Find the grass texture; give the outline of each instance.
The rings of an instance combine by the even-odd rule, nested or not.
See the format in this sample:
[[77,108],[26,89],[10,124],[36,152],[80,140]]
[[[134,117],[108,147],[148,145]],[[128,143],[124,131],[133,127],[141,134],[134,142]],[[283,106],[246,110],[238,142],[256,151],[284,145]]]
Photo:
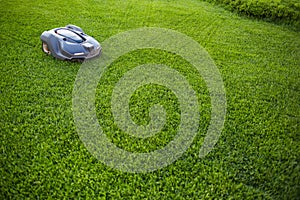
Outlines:
[[[167,0],[142,1],[134,0],[105,0],[57,1],[1,0],[0,17],[1,39],[0,87],[0,199],[81,199],[228,199],[297,199],[300,195],[300,169],[299,164],[300,134],[300,81],[300,38],[298,32],[286,26],[243,18],[221,8],[196,0],[185,0],[181,1]],[[173,29],[191,37],[204,47],[213,59],[221,74],[226,88],[227,108],[225,127],[217,144],[211,153],[201,160],[198,154],[210,120],[210,100],[205,83],[182,58],[167,52],[156,50],[138,50],[125,55],[116,60],[98,84],[96,105],[99,122],[104,128],[109,138],[118,146],[129,151],[138,152],[148,152],[164,146],[174,137],[176,124],[180,120],[176,98],[167,88],[150,85],[140,88],[133,94],[130,105],[131,113],[136,123],[145,124],[149,121],[147,109],[153,102],[160,102],[167,110],[167,125],[163,132],[147,140],[137,140],[117,130],[109,106],[110,96],[114,85],[125,72],[139,64],[159,62],[172,67],[185,76],[196,92],[199,99],[201,117],[199,132],[192,145],[180,159],[167,167],[150,173],[138,174],[125,173],[110,168],[100,162],[89,153],[77,134],[72,115],[72,92],[75,80],[80,64],[57,60],[41,52],[41,43],[39,37],[43,31],[65,25],[70,23],[80,26],[88,34],[93,36],[100,42],[111,36],[124,31],[141,27],[157,27]]]

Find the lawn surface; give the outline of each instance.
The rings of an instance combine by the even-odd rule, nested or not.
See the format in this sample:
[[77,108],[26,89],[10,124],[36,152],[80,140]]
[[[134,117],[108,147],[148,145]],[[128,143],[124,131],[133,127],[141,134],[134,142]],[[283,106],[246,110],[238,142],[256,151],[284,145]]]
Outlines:
[[[195,0],[174,1],[170,0],[142,1],[135,0],[121,1],[102,1],[92,0],[70,1],[57,1],[1,0],[0,17],[1,38],[0,88],[0,199],[37,199],[86,198],[139,199],[143,198],[156,199],[288,199],[297,199],[300,195],[300,169],[299,164],[300,134],[300,81],[300,35],[292,28],[240,17],[225,10],[207,3]],[[221,137],[212,152],[204,158],[200,159],[198,154],[210,120],[210,101],[205,83],[182,58],[167,52],[156,50],[139,50],[123,56],[113,64],[98,85],[96,106],[99,120],[109,138],[120,147],[132,152],[148,152],[164,146],[174,137],[174,123],[179,123],[177,98],[165,88],[151,85],[136,91],[131,99],[131,112],[136,123],[145,124],[149,121],[146,110],[152,102],[159,102],[167,108],[168,119],[165,131],[148,140],[136,140],[119,131],[114,123],[109,104],[110,96],[114,85],[125,72],[138,64],[158,62],[169,65],[187,77],[199,99],[201,118],[198,134],[189,150],[178,160],[167,167],[150,173],[140,174],[126,173],[107,167],[90,154],[77,134],[72,113],[72,91],[80,64],[55,60],[41,51],[40,34],[44,31],[71,23],[80,26],[88,34],[93,36],[100,42],[120,32],[141,27],[158,27],[172,29],[187,35],[203,46],[213,59],[221,74],[226,88],[227,106],[226,122]]]

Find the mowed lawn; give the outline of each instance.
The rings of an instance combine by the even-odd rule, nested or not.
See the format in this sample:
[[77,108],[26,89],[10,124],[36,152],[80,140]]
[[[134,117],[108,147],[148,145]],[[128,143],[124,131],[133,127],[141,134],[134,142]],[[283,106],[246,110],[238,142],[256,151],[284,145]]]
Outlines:
[[[0,199],[72,199],[76,198],[139,199],[296,199],[300,197],[300,140],[300,34],[292,27],[274,24],[238,16],[217,6],[197,0],[157,0],[153,1],[133,0],[103,0],[57,1],[1,0],[0,15],[0,53]],[[100,42],[118,33],[142,27],[156,27],[172,29],[187,35],[203,46],[213,59],[221,74],[226,91],[227,109],[225,125],[217,145],[205,158],[199,158],[198,155],[210,121],[210,101],[207,88],[202,78],[194,73],[193,68],[181,58],[168,52],[156,50],[139,50],[123,56],[110,66],[103,79],[99,80],[96,105],[99,121],[109,138],[120,147],[133,152],[148,152],[164,146],[174,137],[179,112],[177,99],[166,88],[154,86],[139,89],[133,96],[131,103],[131,112],[137,123],[146,124],[149,120],[147,109],[149,105],[148,99],[162,103],[168,111],[169,118],[166,131],[147,141],[137,141],[118,130],[114,123],[109,104],[110,96],[114,85],[125,72],[137,65],[145,63],[162,63],[174,68],[184,75],[197,93],[200,106],[201,119],[198,133],[191,147],[174,163],[166,167],[150,173],[128,173],[115,170],[100,162],[90,154],[77,134],[72,112],[72,93],[76,76],[81,64],[56,60],[42,52],[39,37],[43,31],[68,24],[75,24],[94,37]]]

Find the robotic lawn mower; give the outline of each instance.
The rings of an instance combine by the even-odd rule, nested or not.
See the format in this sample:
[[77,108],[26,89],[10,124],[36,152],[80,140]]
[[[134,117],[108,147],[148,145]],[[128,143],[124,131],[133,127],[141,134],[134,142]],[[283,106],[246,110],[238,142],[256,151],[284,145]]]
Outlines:
[[56,58],[63,60],[78,61],[83,61],[86,59],[90,59],[99,56],[102,50],[101,45],[92,37],[84,33],[80,27],[73,25],[67,25],[66,27],[62,27],[53,29],[48,31],[44,31],[40,37],[42,42],[42,50],[47,54],[51,55]]

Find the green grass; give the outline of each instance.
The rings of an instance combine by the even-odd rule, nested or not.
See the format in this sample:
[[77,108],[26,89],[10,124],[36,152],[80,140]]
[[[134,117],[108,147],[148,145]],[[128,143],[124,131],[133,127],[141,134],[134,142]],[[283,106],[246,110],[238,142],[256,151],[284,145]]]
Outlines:
[[[300,197],[299,138],[300,110],[299,106],[300,92],[300,40],[299,33],[288,27],[269,23],[242,18],[221,8],[197,0],[169,1],[160,0],[152,1],[100,1],[94,0],[72,1],[46,1],[13,0],[1,2],[0,26],[1,30],[0,97],[0,199],[86,198],[139,199],[144,198],[159,199],[296,199]],[[108,106],[114,83],[128,70],[137,65],[149,62],[158,62],[167,64],[186,76],[199,98],[201,117],[199,132],[191,147],[179,160],[167,167],[154,172],[143,174],[124,173],[110,168],[95,159],[87,150],[77,134],[72,115],[72,90],[80,64],[59,61],[43,54],[41,50],[40,34],[45,30],[64,25],[69,23],[76,24],[100,42],[117,33],[140,27],[158,27],[174,29],[189,36],[201,44],[213,58],[224,80],[227,98],[227,110],[225,126],[219,141],[211,153],[203,159],[197,158],[210,118],[210,102],[207,89],[204,82],[182,58],[172,54],[155,50],[140,50],[123,56],[112,65],[98,85],[96,105],[98,112],[99,123],[104,126],[106,133],[116,145],[133,152],[147,152],[163,146],[173,138],[178,120],[178,104],[173,94],[168,89],[149,85],[136,91],[131,100],[131,111],[136,122],[144,124],[148,121],[147,108],[156,101],[166,106],[168,115],[166,128],[155,137],[147,140],[137,140],[117,130]]]

